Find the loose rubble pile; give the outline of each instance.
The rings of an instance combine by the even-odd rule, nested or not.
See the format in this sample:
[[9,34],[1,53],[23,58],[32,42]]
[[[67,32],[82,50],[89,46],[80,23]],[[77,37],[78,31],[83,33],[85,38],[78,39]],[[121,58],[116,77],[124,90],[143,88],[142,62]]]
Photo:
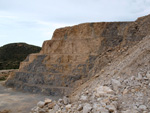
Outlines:
[[37,103],[37,106],[33,108],[31,113],[76,113],[87,113],[91,112],[98,113],[101,111],[103,113],[107,113],[112,112],[116,113],[117,111],[116,106],[117,108],[117,98],[114,94],[113,90],[106,86],[100,86],[99,88],[95,89],[95,91],[92,95],[92,92],[88,92],[88,89],[85,93],[83,92],[80,96],[79,101],[71,103],[69,98],[65,97],[62,98],[64,99],[60,99],[56,102],[57,101],[52,101],[49,99],[45,99],[45,101],[44,102],[40,101],[41,102]]
[[62,97],[64,98],[57,100],[59,101],[52,101],[46,98],[44,102],[42,102],[42,101],[38,103],[36,107],[34,107],[31,111],[31,113],[150,113],[150,56],[150,47],[149,45],[150,37],[148,37],[140,43],[139,42],[138,46],[133,47],[121,56],[114,59],[112,63],[100,71],[88,81],[79,87],[78,87],[77,91],[76,91],[69,96],[71,97]]
[[45,99],[45,101],[44,102],[40,101],[31,111],[31,113],[119,113],[117,112],[126,113],[149,113],[150,111],[150,90],[147,89],[150,89],[150,73],[148,70],[145,76],[144,76],[140,73],[138,73],[137,77],[133,76],[130,77],[124,80],[118,79],[120,80],[115,79],[111,79],[110,81],[106,82],[111,84],[106,84],[102,86],[98,84],[95,88],[89,88],[91,89],[85,88],[78,96],[78,101],[71,102],[69,98],[67,97],[62,97],[64,98],[57,100],[59,101],[53,101],[50,99]]

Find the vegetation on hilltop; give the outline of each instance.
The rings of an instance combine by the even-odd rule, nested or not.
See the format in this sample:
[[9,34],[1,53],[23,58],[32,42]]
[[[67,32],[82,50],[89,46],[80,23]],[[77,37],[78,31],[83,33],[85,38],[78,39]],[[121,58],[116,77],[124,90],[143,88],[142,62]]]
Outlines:
[[5,45],[1,47],[0,48],[0,70],[9,69],[18,69],[21,61],[23,61],[28,55],[32,53],[36,53],[40,51],[41,49],[41,47],[30,45],[29,45],[25,43],[12,43],[10,44]]

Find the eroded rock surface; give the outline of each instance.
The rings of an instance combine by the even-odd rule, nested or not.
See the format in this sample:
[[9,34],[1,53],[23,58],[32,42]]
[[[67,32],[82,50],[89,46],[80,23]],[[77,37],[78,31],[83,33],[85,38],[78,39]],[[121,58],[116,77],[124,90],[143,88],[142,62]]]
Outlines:
[[50,106],[53,102],[53,107],[48,108],[46,104],[42,107],[39,108],[38,106],[34,107],[31,111],[31,113],[39,113],[39,110],[43,109],[45,113],[57,113],[55,112],[62,113],[149,113],[150,111],[150,79],[148,75],[149,75],[150,65],[150,36],[148,36],[144,38],[144,39],[124,53],[113,60],[109,65],[105,67],[103,71],[100,71],[88,81],[79,87],[77,88],[75,92],[71,94],[68,100],[70,99],[70,101],[66,104],[64,104],[66,97],[57,101],[51,101]]
[[[52,39],[44,42],[41,52],[37,54],[31,54],[25,61],[21,63],[20,68],[18,72],[12,74],[9,78],[6,83],[7,86],[13,87],[19,90],[23,90],[29,92],[37,93],[41,93],[49,95],[66,95],[70,93],[75,87],[79,86],[85,82],[93,76],[100,71],[104,72],[103,68],[111,64],[112,60],[122,54],[130,48],[136,44],[146,36],[150,34],[150,15],[137,19],[135,22],[110,22],[94,23],[90,23],[80,24],[72,27],[68,27],[57,29],[54,33]],[[121,86],[115,83],[115,89]]]

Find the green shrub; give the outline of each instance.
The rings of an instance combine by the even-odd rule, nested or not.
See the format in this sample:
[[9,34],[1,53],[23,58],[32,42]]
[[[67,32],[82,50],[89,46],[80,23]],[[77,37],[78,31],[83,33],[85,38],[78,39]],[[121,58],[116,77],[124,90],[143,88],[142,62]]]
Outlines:
[[0,48],[0,70],[7,69],[18,69],[21,61],[23,61],[29,54],[34,53],[38,53],[41,49],[41,47],[30,45],[29,45],[25,43],[11,43],[13,44],[8,44],[1,47]]

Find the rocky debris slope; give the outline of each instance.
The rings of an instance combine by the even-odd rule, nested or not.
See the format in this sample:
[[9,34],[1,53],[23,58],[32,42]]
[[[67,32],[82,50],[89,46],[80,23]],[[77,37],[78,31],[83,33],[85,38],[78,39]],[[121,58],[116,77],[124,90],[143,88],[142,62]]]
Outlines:
[[116,58],[121,55],[130,48],[136,44],[146,36],[150,34],[150,15],[137,19],[135,22],[110,22],[94,23],[90,23],[80,24],[75,26],[62,28],[56,30],[53,35],[52,40],[45,41],[42,48],[41,52],[37,54],[32,54],[28,57],[27,57],[25,61],[21,63],[19,71],[11,75],[11,77],[6,81],[6,85],[10,87],[14,87],[15,89],[22,90],[29,92],[37,93],[41,93],[49,95],[66,95],[70,93],[75,88],[79,86],[88,80],[97,73],[101,70],[106,67]]
[[141,41],[118,57],[114,59],[111,63],[102,70],[100,71],[88,81],[79,87],[70,97],[71,98],[65,97],[62,98],[57,101],[52,101],[48,99],[45,100],[45,102],[39,102],[36,107],[34,107],[31,111],[31,113],[149,113],[150,111],[150,56],[150,36],[147,36]]

